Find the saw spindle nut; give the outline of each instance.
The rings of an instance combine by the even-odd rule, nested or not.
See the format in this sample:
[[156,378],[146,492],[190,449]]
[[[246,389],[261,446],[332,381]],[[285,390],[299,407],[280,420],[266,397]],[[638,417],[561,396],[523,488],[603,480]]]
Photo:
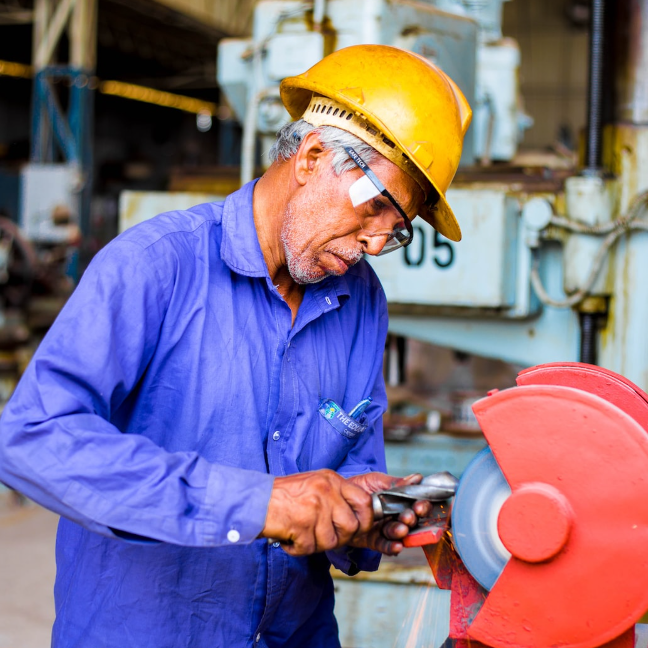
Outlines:
[[539,563],[549,560],[557,555],[568,542],[573,520],[573,513],[566,498],[553,486],[542,483],[523,484],[503,504],[498,517],[498,533],[504,545],[513,556],[528,563]]

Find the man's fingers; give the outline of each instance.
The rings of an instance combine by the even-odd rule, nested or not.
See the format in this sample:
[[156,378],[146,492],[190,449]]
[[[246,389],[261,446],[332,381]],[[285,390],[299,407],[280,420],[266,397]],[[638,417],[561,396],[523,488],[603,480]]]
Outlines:
[[353,511],[358,521],[359,525],[358,533],[366,533],[371,529],[373,522],[373,512],[371,495],[359,487],[348,481],[341,486],[341,493]]
[[419,484],[423,480],[423,475],[419,473],[415,473],[405,477],[396,479],[392,486],[403,486]]
[[396,486],[403,486],[421,483],[423,477],[421,474],[417,473],[401,478],[397,478],[384,473],[374,472],[370,472],[348,478],[348,480],[369,493],[373,493],[389,489]]
[[349,478],[349,481],[353,483],[367,492],[372,493],[390,488],[394,483],[394,478],[383,473],[372,472],[370,473],[366,473]]
[[315,526],[315,547],[313,552],[321,552],[336,548],[342,544],[339,539],[338,532],[334,523],[333,516],[331,518],[322,516],[317,522]]
[[410,531],[410,527],[409,527],[401,522],[395,521],[389,521],[384,524],[382,528],[382,535],[391,540],[400,540],[404,538]]
[[424,518],[429,517],[432,513],[433,507],[433,503],[428,501],[420,500],[415,502],[413,506],[413,510],[418,518]]
[[398,521],[406,525],[410,528],[414,528],[418,522],[418,518],[413,509],[407,509],[398,515]]
[[332,519],[334,530],[336,534],[336,546],[340,546],[348,543],[354,535],[358,533],[360,529],[360,522],[355,512],[346,500],[342,500],[333,510]]
[[285,542],[282,546],[289,555],[298,556],[334,549],[345,544],[370,547],[392,555],[402,551],[402,545],[399,541],[416,525],[417,517],[413,509],[404,512],[398,521],[392,520],[383,524],[374,524],[371,494],[377,486],[383,488],[397,481],[404,485],[418,483],[422,477],[418,473],[398,481],[384,474],[362,475],[355,478],[345,479],[333,471],[323,470],[276,478],[268,509],[265,527],[261,535]]
[[384,554],[389,555],[398,555],[403,549],[403,545],[401,542],[390,540],[381,535],[378,535],[372,544],[371,548]]
[[294,542],[282,542],[281,546],[286,553],[293,556],[300,556],[309,555],[316,552],[316,538],[314,533],[301,533],[295,540]]

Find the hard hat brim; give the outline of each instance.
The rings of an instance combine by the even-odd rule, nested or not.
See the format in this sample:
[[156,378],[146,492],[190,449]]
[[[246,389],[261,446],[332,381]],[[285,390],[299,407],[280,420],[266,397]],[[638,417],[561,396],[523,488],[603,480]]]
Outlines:
[[454,242],[459,242],[462,238],[462,233],[457,220],[445,197],[439,191],[439,200],[436,206],[426,212],[423,211],[419,213],[420,217],[424,220],[445,237]]

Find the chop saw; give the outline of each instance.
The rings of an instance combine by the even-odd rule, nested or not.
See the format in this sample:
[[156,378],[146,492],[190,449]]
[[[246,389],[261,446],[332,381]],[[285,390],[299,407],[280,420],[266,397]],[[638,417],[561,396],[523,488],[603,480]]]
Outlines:
[[516,388],[492,392],[473,407],[489,446],[476,456],[461,478],[448,516],[441,510],[435,519],[405,539],[406,546],[422,546],[440,588],[451,590],[450,634],[445,646],[508,648],[633,648],[646,645],[645,626],[636,623],[648,609],[648,395],[622,376],[596,366],[577,363],[560,363],[536,366],[519,374]]

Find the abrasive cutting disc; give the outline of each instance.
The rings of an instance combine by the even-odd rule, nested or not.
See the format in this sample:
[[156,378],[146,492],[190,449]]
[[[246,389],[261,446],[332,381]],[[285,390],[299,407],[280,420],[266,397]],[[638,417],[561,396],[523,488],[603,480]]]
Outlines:
[[452,510],[452,532],[455,547],[462,561],[470,573],[481,586],[490,591],[510,558],[510,554],[504,546],[498,535],[497,523],[500,510],[504,502],[511,495],[511,490],[489,447],[478,453],[464,471],[459,483]]

